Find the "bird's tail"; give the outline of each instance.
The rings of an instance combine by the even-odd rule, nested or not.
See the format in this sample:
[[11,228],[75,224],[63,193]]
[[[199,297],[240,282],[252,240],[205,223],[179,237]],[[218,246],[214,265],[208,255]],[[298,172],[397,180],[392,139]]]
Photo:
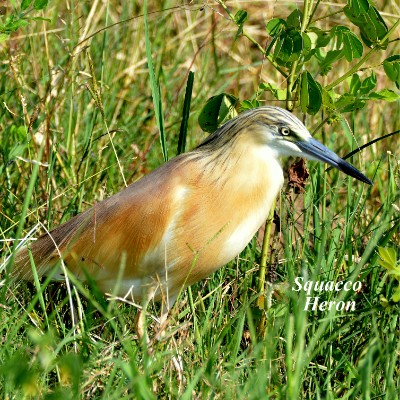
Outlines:
[[[34,272],[33,268],[35,268],[38,276],[41,277],[51,271],[60,259],[61,255],[57,248],[57,244],[49,233],[46,233],[33,242],[29,243],[30,237],[38,230],[39,224],[34,227],[18,245],[16,251],[14,258],[14,262],[10,269],[10,278],[14,279],[33,280]],[[3,262],[0,267],[0,273],[3,273],[6,269],[11,261],[12,255],[9,255]]]

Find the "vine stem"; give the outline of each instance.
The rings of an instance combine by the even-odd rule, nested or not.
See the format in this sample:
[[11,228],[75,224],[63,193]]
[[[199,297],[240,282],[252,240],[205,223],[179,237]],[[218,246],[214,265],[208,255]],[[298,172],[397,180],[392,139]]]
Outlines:
[[312,14],[312,12],[313,0],[304,0],[304,6],[302,22],[301,27],[301,32],[305,32],[309,24]]
[[[300,60],[300,57],[292,63],[289,74],[288,79],[286,103],[287,108],[290,112],[293,110],[295,105],[293,101],[293,91],[297,77],[296,70]],[[313,0],[304,0],[304,7],[301,24],[301,32],[304,33],[308,26],[311,18],[312,12]]]
[[[269,252],[273,220],[275,209],[276,204],[276,200],[274,200],[267,219],[264,234],[262,246],[261,258],[258,279],[257,291],[259,296],[257,302],[259,308],[265,311],[266,307],[265,296],[265,290],[266,276],[268,271],[267,268],[267,263]],[[266,332],[265,328],[266,320],[266,314],[264,311],[258,323],[257,331],[261,340],[264,338]]]

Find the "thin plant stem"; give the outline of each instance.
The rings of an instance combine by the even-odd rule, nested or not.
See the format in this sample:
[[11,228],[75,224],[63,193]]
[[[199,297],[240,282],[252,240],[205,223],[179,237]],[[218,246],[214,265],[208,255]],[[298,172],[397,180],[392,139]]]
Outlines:
[[[268,60],[274,67],[276,69],[281,73],[283,77],[287,78],[288,76],[279,66],[273,59],[272,55],[266,53],[265,49],[248,33],[243,28],[242,33],[242,35],[251,41],[265,56]],[[235,20],[234,16],[229,10],[222,0],[217,0],[217,3],[220,4],[231,20],[236,23]]]
[[[298,66],[300,61],[301,61],[301,57],[300,57],[292,63],[288,77],[287,93],[286,102],[287,109],[291,111],[295,108],[295,104],[293,100],[293,92],[296,81],[298,76],[296,72]],[[311,18],[313,0],[304,0],[304,8],[302,20],[301,25],[301,33],[305,32],[308,26],[309,22]]]
[[[274,200],[267,219],[263,239],[261,256],[260,267],[258,277],[258,285],[257,290],[259,295],[258,300],[258,305],[260,309],[265,310],[265,295],[264,295],[266,280],[266,276],[268,272],[267,266],[267,262],[269,254],[269,250],[271,237],[272,227],[276,201]],[[258,324],[257,330],[260,338],[264,337],[265,332],[266,316],[264,311],[262,315]]]

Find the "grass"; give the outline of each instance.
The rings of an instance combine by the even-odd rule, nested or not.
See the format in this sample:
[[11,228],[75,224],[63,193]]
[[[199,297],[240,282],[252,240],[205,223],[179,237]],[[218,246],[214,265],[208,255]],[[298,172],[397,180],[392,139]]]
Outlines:
[[[396,136],[372,146],[352,158],[352,162],[375,181],[372,188],[316,163],[308,163],[311,176],[302,194],[286,187],[278,200],[268,265],[267,292],[260,298],[257,291],[262,235],[257,235],[237,259],[182,294],[170,314],[165,340],[156,342],[150,355],[146,343],[137,339],[134,327],[136,308],[120,301],[107,300],[92,287],[73,281],[70,296],[64,286],[44,280],[35,283],[9,282],[0,288],[0,325],[3,343],[0,347],[0,397],[9,399],[32,398],[112,398],[321,399],[394,399],[399,397],[400,377],[399,305],[392,302],[386,307],[380,297],[390,298],[395,283],[379,265],[378,246],[399,248],[399,178],[398,147]],[[63,2],[51,2],[44,15],[52,22],[34,21],[0,45],[0,122],[1,148],[0,183],[2,257],[13,254],[13,246],[39,221],[48,230],[114,193],[162,163],[167,151],[170,159],[177,153],[183,114],[187,116],[185,94],[189,70],[195,72],[185,148],[192,148],[206,136],[198,129],[197,116],[208,98],[225,90],[243,99],[252,99],[261,80],[284,85],[278,73],[244,37],[233,41],[236,30],[216,4],[179,7],[173,2],[164,1],[154,9],[150,4],[146,30],[141,1],[122,5],[115,2],[78,2],[67,8]],[[399,128],[398,103],[372,102],[362,111],[344,115],[345,119],[314,134],[329,147],[342,156],[361,144]],[[292,290],[299,275],[313,281],[361,281],[361,290],[319,293],[320,301],[356,301],[356,311],[304,311],[307,293]],[[265,19],[287,14],[288,2],[243,3],[249,14],[248,31],[263,44]],[[157,118],[164,118],[165,147],[161,148],[152,97],[161,96]],[[154,76],[149,75],[146,52],[152,51]],[[320,123],[318,115],[305,121],[310,128]],[[383,73],[377,73],[380,88],[388,84]],[[279,105],[266,94],[261,103]],[[133,17],[137,17],[102,31],[105,26]],[[149,316],[147,320],[150,336],[155,325]],[[174,363],[181,360],[184,372],[179,373]],[[388,15],[396,12],[389,3],[384,10]],[[158,316],[158,305],[153,305],[148,312]],[[337,24],[334,15],[323,24]],[[88,50],[96,80],[92,79]],[[336,70],[327,79],[334,82]]]

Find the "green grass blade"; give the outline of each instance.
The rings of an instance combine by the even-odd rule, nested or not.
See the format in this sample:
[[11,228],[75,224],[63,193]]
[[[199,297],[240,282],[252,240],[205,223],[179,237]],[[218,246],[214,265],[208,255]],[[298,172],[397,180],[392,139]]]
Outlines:
[[157,124],[159,131],[161,147],[164,161],[168,160],[166,140],[164,128],[164,121],[160,86],[156,79],[152,57],[151,45],[150,38],[148,22],[147,0],[145,0],[143,5],[144,13],[145,41],[147,61],[148,65],[153,102],[153,103]]
[[186,141],[188,126],[189,114],[193,87],[194,77],[194,72],[190,71],[188,76],[186,89],[183,108],[182,115],[182,119],[179,136],[177,153],[178,155],[185,152],[186,145]]
[[[28,187],[25,193],[25,197],[20,218],[18,224],[17,230],[13,247],[11,255],[6,264],[5,265],[6,279],[6,283],[9,277],[9,273],[13,264],[16,251],[18,244],[18,239],[21,237],[23,229],[29,206],[31,202],[38,173],[39,167],[39,162],[33,164],[32,173],[29,182]],[[38,161],[41,161],[44,148],[44,143],[40,148],[38,154]],[[3,299],[0,300],[3,301]]]

